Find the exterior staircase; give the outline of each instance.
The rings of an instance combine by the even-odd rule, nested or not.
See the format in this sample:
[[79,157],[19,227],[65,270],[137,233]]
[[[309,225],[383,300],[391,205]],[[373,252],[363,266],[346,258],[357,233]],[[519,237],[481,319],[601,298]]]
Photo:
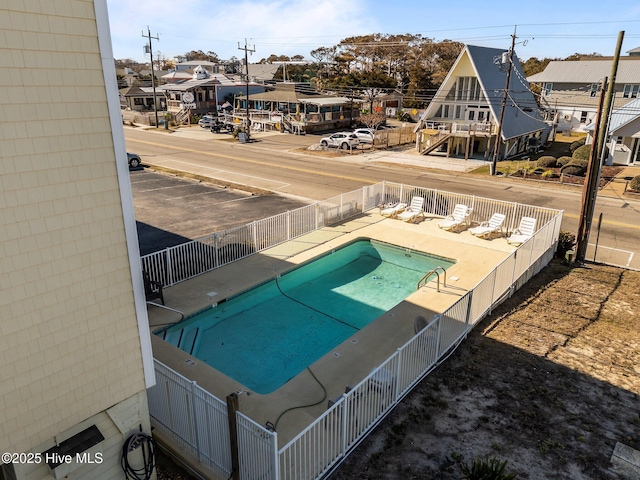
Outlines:
[[430,153],[443,144],[452,136],[451,132],[443,131],[438,131],[436,134],[432,135],[423,143],[422,147],[419,152],[422,156]]

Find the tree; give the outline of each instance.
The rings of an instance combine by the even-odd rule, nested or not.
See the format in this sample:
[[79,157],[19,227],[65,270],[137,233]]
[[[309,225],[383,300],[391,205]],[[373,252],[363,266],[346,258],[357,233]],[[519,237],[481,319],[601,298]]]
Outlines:
[[196,51],[192,50],[192,51],[185,53],[184,56],[187,61],[195,61],[200,60],[209,61],[213,63],[217,63],[221,61],[218,56],[215,52],[211,51],[205,53],[201,50]]
[[354,95],[362,95],[368,101],[370,106],[369,111],[373,111],[373,101],[381,94],[388,90],[394,89],[396,85],[396,81],[384,73],[376,72],[352,72],[346,75],[335,77],[332,81],[327,83],[327,88],[335,89],[345,93],[349,96]]
[[525,78],[535,74],[543,71],[549,63],[554,59],[546,58],[540,60],[536,57],[532,57],[525,61],[526,62],[521,62],[521,64]]

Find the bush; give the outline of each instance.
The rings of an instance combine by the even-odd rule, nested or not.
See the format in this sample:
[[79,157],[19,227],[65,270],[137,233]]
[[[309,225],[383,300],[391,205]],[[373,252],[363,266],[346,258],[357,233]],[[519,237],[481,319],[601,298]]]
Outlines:
[[585,160],[573,158],[572,159],[567,165],[577,165],[585,168],[585,170],[588,166],[588,160]]
[[629,184],[629,187],[633,190],[640,191],[640,175],[633,177]]
[[579,165],[571,164],[571,163],[566,165],[561,168],[561,173],[565,175],[580,176],[584,176],[586,172],[586,167],[584,167]]
[[542,173],[541,177],[545,179],[549,178],[553,178],[557,177],[557,174],[551,170],[547,170]]
[[559,234],[558,245],[556,253],[556,258],[564,258],[567,251],[571,249],[575,246],[576,242],[576,235],[570,232],[563,230],[561,230]]
[[573,154],[575,150],[584,145],[585,145],[586,139],[586,137],[585,137],[571,143],[569,148],[571,153]]
[[562,156],[557,159],[557,165],[561,167],[571,162],[572,161],[572,157],[568,156]]
[[591,145],[582,145],[575,150],[572,155],[573,160],[574,159],[583,160],[589,160],[590,153],[591,149]]
[[555,157],[551,156],[543,156],[538,159],[537,164],[539,167],[552,168],[556,167],[557,161]]
[[464,480],[513,480],[517,479],[516,473],[505,473],[507,461],[501,462],[494,457],[483,459],[477,458],[470,464],[462,464],[460,468],[462,472]]

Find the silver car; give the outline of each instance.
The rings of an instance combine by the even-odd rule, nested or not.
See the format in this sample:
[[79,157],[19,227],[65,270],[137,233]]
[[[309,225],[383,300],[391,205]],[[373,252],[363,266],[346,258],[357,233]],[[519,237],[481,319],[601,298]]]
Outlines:
[[374,138],[374,132],[372,129],[366,128],[362,128],[354,130],[354,133],[358,138],[361,144],[362,143],[373,144]]
[[360,142],[356,134],[351,132],[340,132],[321,139],[320,144],[324,147],[337,147],[341,149],[350,149],[354,148],[358,146]]

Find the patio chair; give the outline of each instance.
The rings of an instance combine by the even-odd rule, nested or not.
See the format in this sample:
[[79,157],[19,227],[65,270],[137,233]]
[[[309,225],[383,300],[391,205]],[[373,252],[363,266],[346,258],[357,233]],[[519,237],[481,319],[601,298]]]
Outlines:
[[401,220],[408,222],[415,222],[418,216],[424,216],[424,197],[413,197],[410,205],[399,214],[395,217]]
[[143,277],[146,301],[150,301],[159,298],[163,306],[165,303],[163,293],[163,285],[159,282],[150,279],[149,273],[143,270]]
[[395,217],[399,213],[403,211],[407,207],[406,203],[397,202],[393,203],[384,204],[380,206],[380,215],[391,218]]
[[515,231],[507,238],[507,242],[512,245],[518,246],[525,242],[532,237],[535,232],[536,226],[536,219],[531,217],[522,217],[519,225]]
[[469,213],[469,209],[466,205],[462,204],[457,204],[454,208],[453,212],[442,220],[438,225],[442,229],[449,231],[455,231],[462,227],[467,225]]
[[503,230],[502,226],[506,216],[503,214],[498,213],[494,213],[491,218],[487,221],[483,222],[479,225],[468,230],[473,235],[481,238],[488,239],[494,234],[500,232],[501,234]]

